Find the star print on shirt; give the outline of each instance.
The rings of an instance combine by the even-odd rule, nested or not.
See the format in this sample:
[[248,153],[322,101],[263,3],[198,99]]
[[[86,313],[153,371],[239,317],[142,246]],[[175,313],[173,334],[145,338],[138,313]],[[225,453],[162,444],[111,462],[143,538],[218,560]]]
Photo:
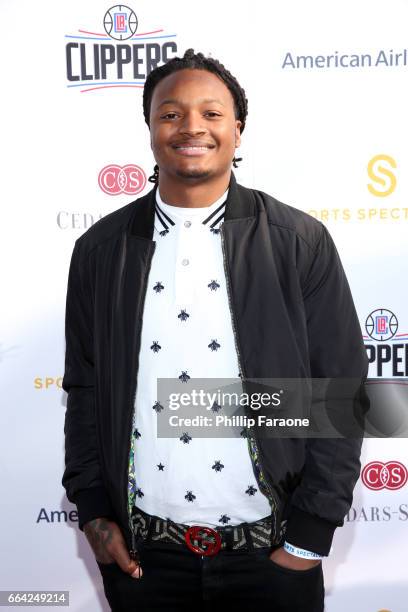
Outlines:
[[187,310],[182,309],[180,313],[178,315],[178,319],[179,317],[180,321],[185,321],[191,316],[185,311]]
[[246,428],[243,428],[240,433],[240,436],[244,438],[247,438],[248,437],[247,434]]
[[216,339],[213,339],[208,346],[211,350],[212,351],[217,351],[220,346],[221,346],[217,341]]
[[133,433],[133,436],[137,439],[139,439],[141,437],[141,433],[139,432],[137,428],[136,427]]
[[140,498],[144,496],[144,494],[141,489],[142,488],[137,488],[135,492],[138,497],[140,497]]
[[217,290],[220,286],[220,284],[215,280],[211,280],[211,281],[207,286],[211,289],[209,290],[213,291]]
[[216,472],[220,472],[224,467],[220,460],[216,460],[212,467],[212,469],[216,471]]
[[157,281],[153,288],[156,293],[160,293],[164,288],[164,285],[159,281]]
[[187,501],[192,502],[196,499],[196,496],[191,492],[193,491],[187,491],[187,494],[184,496]]
[[155,340],[151,346],[150,348],[156,353],[161,349],[161,347],[158,342],[158,341]]
[[249,485],[246,491],[245,492],[250,496],[256,495],[255,494],[257,490],[253,485]]
[[186,382],[191,378],[187,373],[186,371],[182,371],[182,374],[178,377],[182,382]]
[[158,470],[160,471],[164,471],[164,467],[166,467],[160,462],[161,463],[157,464]]

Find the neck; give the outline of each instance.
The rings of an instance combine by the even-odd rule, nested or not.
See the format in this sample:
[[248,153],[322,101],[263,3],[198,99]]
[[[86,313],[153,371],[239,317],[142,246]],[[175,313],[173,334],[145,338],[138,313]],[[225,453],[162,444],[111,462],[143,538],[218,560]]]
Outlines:
[[198,207],[209,206],[221,197],[225,192],[228,189],[231,175],[231,171],[219,177],[201,180],[182,179],[171,177],[164,172],[160,171],[159,183],[160,195],[164,202],[171,205],[182,206],[190,208]]

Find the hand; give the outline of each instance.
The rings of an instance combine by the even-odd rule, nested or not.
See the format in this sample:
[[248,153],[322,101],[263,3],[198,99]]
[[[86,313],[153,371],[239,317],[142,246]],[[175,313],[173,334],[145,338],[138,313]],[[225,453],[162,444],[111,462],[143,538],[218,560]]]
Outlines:
[[287,552],[283,547],[279,547],[270,554],[269,558],[277,564],[289,569],[296,570],[305,570],[310,569],[315,566],[322,562],[318,559],[304,559]]
[[140,578],[143,573],[139,563],[130,558],[124,538],[120,529],[116,523],[105,518],[97,518],[90,521],[85,524],[83,530],[95,555],[95,558],[98,563],[105,564],[116,562],[125,573],[129,573],[134,578]]

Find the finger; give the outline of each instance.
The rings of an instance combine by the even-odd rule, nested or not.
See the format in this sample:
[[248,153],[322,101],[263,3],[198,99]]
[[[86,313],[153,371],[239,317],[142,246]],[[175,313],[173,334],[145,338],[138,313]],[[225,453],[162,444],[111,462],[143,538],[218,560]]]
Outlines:
[[140,565],[141,564],[136,564],[136,569],[131,573],[131,577],[136,578],[141,578],[143,574],[142,569]]

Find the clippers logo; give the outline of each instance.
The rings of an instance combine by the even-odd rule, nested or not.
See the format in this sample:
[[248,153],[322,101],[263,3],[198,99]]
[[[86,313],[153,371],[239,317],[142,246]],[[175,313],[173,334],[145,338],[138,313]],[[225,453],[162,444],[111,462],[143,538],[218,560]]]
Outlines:
[[363,335],[369,361],[376,369],[375,373],[377,377],[408,377],[408,333],[397,333],[399,327],[399,323],[395,314],[388,309],[382,308],[373,311],[368,315],[365,324],[366,335]]
[[396,333],[398,329],[398,321],[394,313],[386,309],[377,309],[369,314],[366,320],[365,327],[368,334],[372,339],[383,342],[392,338]]
[[116,40],[125,40],[131,38],[136,32],[138,25],[138,21],[135,12],[129,7],[122,5],[117,5],[110,8],[105,14],[103,23],[105,31],[108,36]]
[[127,195],[134,195],[140,193],[144,188],[146,184],[146,175],[142,168],[133,164],[122,166],[112,164],[103,168],[100,172],[98,178],[98,182],[101,189],[108,195],[118,195],[123,193]]
[[378,461],[373,461],[365,466],[361,474],[361,479],[365,486],[371,490],[375,490],[376,491],[385,489],[392,490],[396,490],[402,488],[406,483],[408,479],[408,470],[403,464],[397,461],[390,461],[385,463]]
[[68,88],[78,88],[81,93],[91,92],[121,87],[143,89],[146,78],[152,70],[166,63],[177,54],[176,33],[165,33],[163,28],[142,27],[139,32],[139,21],[133,9],[125,5],[114,5],[96,20],[98,24],[91,28],[82,28],[64,37],[69,40],[66,45],[66,74]]

